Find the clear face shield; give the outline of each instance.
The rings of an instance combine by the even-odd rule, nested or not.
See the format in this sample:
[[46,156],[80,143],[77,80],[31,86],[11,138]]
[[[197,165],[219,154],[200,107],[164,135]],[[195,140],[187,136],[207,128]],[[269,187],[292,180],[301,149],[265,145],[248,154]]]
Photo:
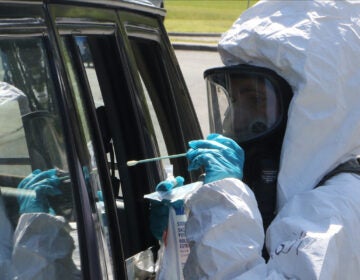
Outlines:
[[286,117],[287,107],[285,108],[283,100],[283,80],[272,71],[262,68],[242,65],[231,67],[215,68],[207,70],[204,75],[207,84],[207,88],[211,131],[222,134],[233,139],[239,143],[242,143],[257,139],[272,132],[282,121]]

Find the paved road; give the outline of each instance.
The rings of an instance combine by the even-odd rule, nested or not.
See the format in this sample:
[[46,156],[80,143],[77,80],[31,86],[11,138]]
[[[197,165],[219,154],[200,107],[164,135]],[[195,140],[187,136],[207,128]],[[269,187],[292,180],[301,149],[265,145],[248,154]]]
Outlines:
[[196,110],[202,129],[204,136],[205,136],[209,133],[209,129],[207,107],[206,85],[203,77],[203,73],[206,69],[221,66],[223,65],[219,56],[217,52],[202,51],[180,50],[176,50],[175,52],[178,60],[186,82]]

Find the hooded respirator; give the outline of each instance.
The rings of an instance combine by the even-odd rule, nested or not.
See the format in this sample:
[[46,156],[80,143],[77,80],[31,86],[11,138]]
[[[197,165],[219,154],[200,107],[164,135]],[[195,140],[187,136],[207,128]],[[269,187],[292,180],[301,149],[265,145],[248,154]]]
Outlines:
[[257,198],[260,210],[262,212],[265,228],[272,219],[275,207],[276,193],[276,185],[281,148],[286,126],[288,109],[292,94],[291,88],[287,82],[273,71],[266,68],[244,65],[233,66],[209,69],[204,74],[207,86],[210,126],[211,132],[222,134],[235,140],[245,151],[244,181],[252,188]]

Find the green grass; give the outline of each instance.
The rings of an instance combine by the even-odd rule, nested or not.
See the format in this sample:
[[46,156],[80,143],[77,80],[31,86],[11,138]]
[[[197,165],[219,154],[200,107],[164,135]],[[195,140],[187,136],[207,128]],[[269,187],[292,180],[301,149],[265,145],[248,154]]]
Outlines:
[[248,0],[234,0],[230,1],[212,0],[190,0],[186,1],[172,0],[166,0],[164,1],[167,12],[165,20],[165,26],[168,32],[188,32],[211,33],[222,33],[229,29],[233,23],[243,11],[247,9],[249,1],[250,6],[257,2],[256,0],[246,1]]

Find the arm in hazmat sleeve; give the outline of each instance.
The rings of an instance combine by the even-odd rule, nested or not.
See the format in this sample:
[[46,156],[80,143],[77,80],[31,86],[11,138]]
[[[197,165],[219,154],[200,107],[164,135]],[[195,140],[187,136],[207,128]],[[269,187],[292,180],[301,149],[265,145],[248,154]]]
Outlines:
[[14,246],[12,256],[12,264],[14,276],[20,279],[72,279],[81,279],[79,270],[77,269],[73,260],[73,252],[75,248],[74,241],[70,234],[71,228],[62,217],[44,213],[26,213],[21,216],[14,234]]
[[74,241],[70,235],[71,230],[69,226],[62,217],[43,213],[30,213],[22,214],[14,231],[7,216],[3,201],[3,197],[0,194],[0,230],[1,234],[0,251],[0,275],[3,280],[19,278],[20,279],[80,279],[80,274],[74,264],[72,257],[74,246]]
[[231,279],[242,274],[252,267],[265,262],[261,257],[261,251],[263,247],[264,237],[264,232],[261,218],[253,192],[243,183],[239,179],[228,178],[210,183],[204,185],[186,201],[186,206],[190,211],[186,228],[186,234],[190,247],[190,253],[184,269],[184,275],[185,279]]
[[5,204],[2,196],[0,192],[0,237],[1,235],[0,244],[0,271],[1,279],[8,279],[10,276],[11,269],[10,271],[11,260],[13,236],[14,231],[10,222],[6,214]]
[[185,202],[190,211],[186,232],[191,251],[184,269],[185,279],[217,279],[221,280],[240,279],[258,280],[269,279],[337,279],[357,279],[360,272],[360,190],[360,176],[348,173],[338,175],[332,178],[323,186],[296,196],[283,207],[267,231],[266,241],[270,256],[269,262],[265,262],[261,255],[264,237],[262,222],[253,193],[245,184],[236,179],[225,179],[204,185]]

